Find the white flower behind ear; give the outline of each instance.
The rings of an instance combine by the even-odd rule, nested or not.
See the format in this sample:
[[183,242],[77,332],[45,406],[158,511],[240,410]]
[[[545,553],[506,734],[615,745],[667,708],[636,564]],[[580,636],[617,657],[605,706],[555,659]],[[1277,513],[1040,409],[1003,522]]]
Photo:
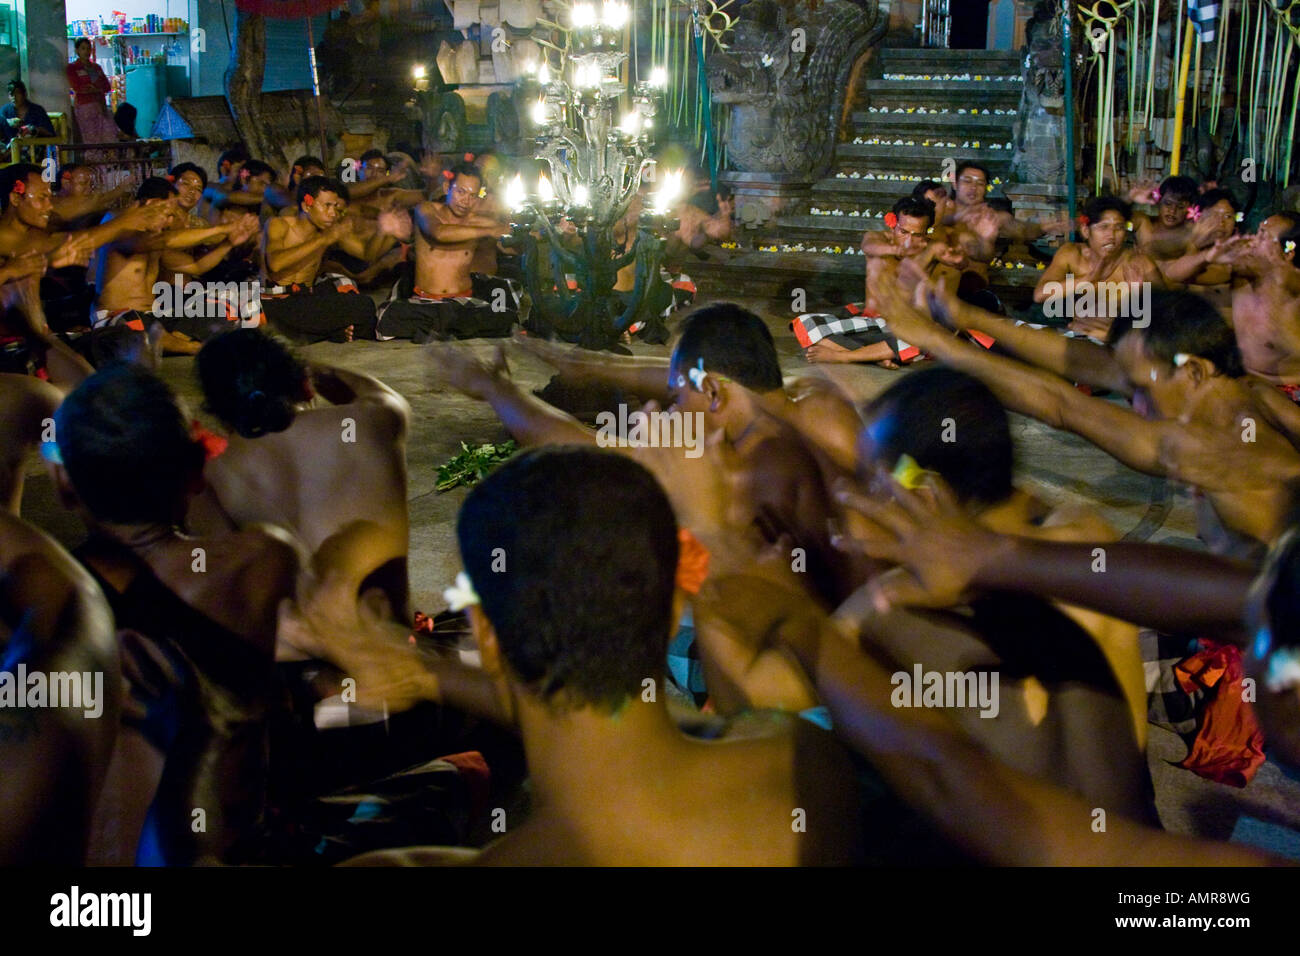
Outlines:
[[1294,252],[1296,248],[1296,242],[1293,240],[1286,240],[1284,247],[1284,251],[1286,254],[1290,254]]
[[1235,215],[1235,221],[1238,223],[1244,222],[1245,217],[1243,212],[1237,212]]
[[457,574],[455,585],[444,590],[443,595],[449,606],[449,610],[456,612],[462,611],[469,606],[481,604],[481,600],[474,588],[471,580],[466,572],[462,571]]

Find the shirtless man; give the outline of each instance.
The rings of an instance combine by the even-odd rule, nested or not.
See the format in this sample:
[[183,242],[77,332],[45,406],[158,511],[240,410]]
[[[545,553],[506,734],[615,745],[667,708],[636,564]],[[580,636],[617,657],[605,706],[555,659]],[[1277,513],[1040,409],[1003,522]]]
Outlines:
[[176,189],[167,180],[155,177],[145,181],[137,192],[137,203],[142,206],[163,205],[173,209],[175,222],[182,227],[168,230],[156,236],[118,239],[102,248],[97,286],[101,289],[98,299],[101,316],[95,327],[100,328],[113,324],[127,324],[146,332],[155,321],[164,327],[161,342],[165,354],[195,354],[214,329],[226,326],[231,321],[222,302],[205,303],[202,315],[194,315],[186,303],[172,303],[171,308],[159,310],[155,286],[160,276],[163,251],[187,249],[225,239],[222,257],[230,247],[240,245],[256,235],[259,225],[256,216],[247,215],[222,225],[205,228],[183,228],[183,214],[175,205]]
[[[851,862],[858,848],[853,774],[829,735],[805,721],[781,714],[755,714],[751,732],[705,743],[685,736],[674,725],[662,694],[646,697],[644,687],[664,679],[667,641],[676,624],[677,523],[665,494],[645,468],[607,451],[568,448],[530,451],[504,464],[470,493],[458,519],[458,537],[467,575],[479,595],[468,611],[487,677],[503,716],[518,727],[527,754],[533,799],[529,817],[479,854],[423,848],[369,854],[354,863],[472,862],[484,865],[783,865]],[[356,645],[358,628],[326,617],[317,628]],[[806,808],[807,833],[790,833],[795,807]],[[490,570],[500,548],[514,557],[503,574]],[[438,700],[442,688],[435,672],[425,678],[426,695]],[[393,633],[388,646],[400,661],[401,645]],[[420,667],[420,660],[407,653],[406,668]]]
[[[1144,327],[1129,317],[1116,318],[1109,335],[1114,350],[1040,330],[1025,329],[1006,346],[1014,352],[1037,351],[1043,367],[1083,372],[1077,381],[1113,387],[1132,397],[1133,409],[1081,394],[1070,381],[960,342],[913,305],[902,287],[886,290],[890,305],[902,316],[900,331],[943,362],[983,380],[1007,408],[1079,434],[1136,471],[1186,482],[1202,491],[1211,510],[1202,514],[1202,538],[1219,553],[1256,553],[1282,533],[1295,502],[1292,483],[1300,477],[1300,433],[1294,426],[1298,410],[1272,386],[1246,375],[1230,328],[1205,300],[1187,293],[1156,293]],[[963,327],[999,328],[1011,323],[989,321],[941,287],[921,279],[915,293],[941,321]]]
[[206,185],[197,214],[202,218],[210,221],[214,213],[214,205],[239,187],[239,174],[243,164],[251,159],[249,152],[240,144],[225,151],[219,155],[217,165],[217,181]]
[[477,212],[484,193],[481,170],[465,161],[453,167],[444,202],[423,202],[412,211],[415,228],[415,285],[410,299],[394,299],[383,305],[377,329],[379,337],[424,340],[432,335],[457,338],[507,336],[518,315],[509,288],[470,271],[480,243],[498,241],[511,233],[509,223]]
[[1188,211],[1201,193],[1194,179],[1184,176],[1170,176],[1157,187],[1152,183],[1141,184],[1129,191],[1128,199],[1137,205],[1155,209],[1155,216],[1138,208],[1133,211],[1133,220],[1138,250],[1158,262],[1175,259],[1185,254],[1194,223],[1188,218]]
[[733,228],[734,198],[728,186],[721,186],[715,196],[716,212],[708,212],[707,191],[711,187],[707,175],[697,174],[695,192],[682,202],[675,210],[680,225],[674,237],[685,248],[699,253],[707,244],[724,242],[731,238]]
[[295,218],[272,217],[264,228],[262,244],[263,281],[270,288],[263,292],[262,304],[269,323],[292,336],[310,341],[374,338],[375,305],[369,296],[360,295],[348,279],[319,274],[326,250],[335,246],[371,262],[409,232],[410,220],[398,213],[383,213],[378,219],[378,227],[368,239],[363,239],[356,219],[344,216],[349,190],[339,182],[322,177],[307,177],[298,188],[298,214]]
[[[130,693],[109,779],[97,811],[103,845],[100,862],[130,863],[139,846],[137,862],[150,865],[228,862],[236,858],[240,843],[254,836],[265,794],[264,737],[271,695],[272,659],[279,603],[292,594],[299,561],[281,534],[260,528],[209,536],[190,536],[180,531],[193,490],[200,486],[205,450],[191,435],[189,420],[166,384],[138,366],[122,363],[98,371],[69,395],[55,415],[56,440],[44,449],[60,500],[86,523],[91,535],[76,555],[98,579],[115,615]],[[205,808],[206,830],[193,829],[193,808]]]
[[[106,223],[73,233],[49,230],[52,208],[50,185],[42,178],[40,168],[31,164],[15,164],[0,171],[0,206],[4,210],[0,218],[0,256],[15,257],[33,253],[50,257],[51,268],[85,264],[94,249],[131,233],[155,232],[165,227],[172,213],[170,209],[160,206],[131,208]],[[64,323],[52,312],[48,318],[55,331],[64,331]],[[89,324],[90,315],[75,317],[82,323]]]
[[98,223],[103,213],[131,195],[133,188],[130,182],[120,184],[111,190],[101,193],[95,191],[93,174],[89,167],[81,164],[71,163],[60,168],[60,191],[53,196],[54,218],[59,226],[71,230],[92,226]]
[[[252,236],[237,244],[228,236],[214,246],[206,242],[194,247],[179,249],[163,248],[160,271],[165,279],[180,274],[183,280],[204,279],[214,282],[246,281],[255,278],[257,269],[254,259],[257,234],[255,230]],[[176,188],[175,204],[186,219],[172,223],[172,230],[209,228],[210,224],[194,214],[207,181],[207,173],[194,163],[182,163],[172,168],[167,178]]]
[[831,326],[815,314],[798,317],[792,327],[808,361],[839,363],[873,362],[887,368],[898,368],[899,364],[920,356],[919,352],[890,334],[872,290],[881,284],[894,281],[893,274],[898,262],[905,259],[915,262],[924,271],[945,267],[955,276],[966,263],[965,254],[944,242],[933,240],[930,232],[935,222],[935,209],[929,200],[909,196],[897,201],[885,219],[886,232],[869,232],[864,235],[862,248],[867,258],[864,308],[860,313],[836,312],[836,325]]
[[997,238],[1032,241],[1046,234],[1067,234],[1071,224],[1064,220],[1043,225],[1017,220],[1013,214],[993,209],[986,201],[991,176],[986,168],[975,162],[966,161],[958,165],[953,175],[955,209],[941,224],[950,227],[958,224],[965,227],[955,238],[970,260],[969,270],[987,279],[989,264],[994,257]]
[[[1110,197],[1100,197],[1089,202],[1080,218],[1083,243],[1066,243],[1058,249],[1034,290],[1033,301],[1040,304],[1053,300],[1060,309],[1059,313],[1070,319],[1069,330],[1103,339],[1115,316],[1107,314],[1109,301],[1131,308],[1142,301],[1142,282],[1157,290],[1164,287],[1163,276],[1153,259],[1126,246],[1130,211],[1126,203]],[[1093,296],[1094,306],[1078,309],[1075,300],[1066,297],[1071,286],[1075,293]],[[1106,290],[1115,287],[1120,295],[1111,297]]]
[[51,538],[9,512],[0,513],[0,655],[7,678],[14,681],[24,665],[28,673],[64,674],[82,677],[80,706],[18,708],[13,701],[0,708],[0,760],[6,770],[0,777],[0,865],[85,866],[93,811],[106,777],[118,728],[121,699],[121,671],[112,615],[101,591],[89,574]]
[[1232,298],[1231,268],[1202,255],[1202,251],[1232,238],[1236,231],[1240,204],[1228,190],[1214,189],[1201,194],[1193,203],[1188,212],[1194,217],[1181,257],[1157,261],[1167,280],[1172,283],[1184,283],[1188,289],[1210,300],[1230,322],[1231,320]]
[[[205,466],[205,479],[217,502],[215,515],[206,496],[196,500],[190,514],[191,528],[247,528],[266,522],[285,527],[327,571],[331,553],[327,541],[358,521],[373,525],[365,572],[369,583],[381,588],[398,620],[408,620],[407,580],[408,522],[405,446],[411,407],[401,395],[369,375],[317,364],[308,367],[279,342],[257,329],[238,329],[208,340],[195,362],[207,409],[233,432],[226,449]],[[347,421],[355,431],[355,442],[338,441]],[[366,489],[364,494],[340,495],[337,490],[348,485]],[[282,660],[292,655],[289,647],[278,648]],[[313,402],[317,394],[329,404]]]

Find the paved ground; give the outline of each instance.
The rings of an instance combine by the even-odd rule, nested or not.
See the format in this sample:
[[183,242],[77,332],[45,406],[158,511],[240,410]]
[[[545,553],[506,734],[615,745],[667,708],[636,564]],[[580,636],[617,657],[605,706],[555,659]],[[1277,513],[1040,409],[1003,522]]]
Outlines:
[[[438,494],[434,489],[436,468],[458,452],[462,441],[475,444],[509,437],[486,405],[431,388],[420,347],[405,343],[354,343],[346,345],[321,344],[304,349],[305,356],[372,373],[408,397],[415,418],[408,451],[411,518],[410,570],[414,607],[430,613],[443,609],[442,589],[452,582],[459,567],[454,538],[454,519],[466,489]],[[1017,416],[1012,425],[1018,447],[1018,476],[1051,501],[1078,500],[1092,502],[1120,532],[1131,538],[1198,546],[1189,497],[1158,480],[1131,471],[1080,439]],[[1268,828],[1278,822],[1300,827],[1300,779],[1288,779],[1274,763],[1267,764],[1245,792],[1217,785],[1170,766],[1186,754],[1180,739],[1153,728],[1149,753],[1161,816],[1168,829],[1225,838],[1235,832],[1300,858],[1300,833]],[[24,513],[71,546],[83,533],[76,521],[54,504],[48,480],[34,468],[24,500]],[[819,373],[829,375],[859,401],[869,399],[905,373],[860,366],[822,366]],[[769,319],[787,374],[810,369],[786,324],[790,317],[774,312],[766,302],[745,303]],[[162,373],[196,412],[201,404],[188,359],[166,359]],[[517,380],[530,387],[544,386],[551,371],[529,356],[514,356],[511,367]],[[486,356],[495,346],[489,342],[475,342],[468,345]],[[663,347],[637,346],[642,354],[667,354]],[[341,494],[365,493],[365,489],[339,489]]]

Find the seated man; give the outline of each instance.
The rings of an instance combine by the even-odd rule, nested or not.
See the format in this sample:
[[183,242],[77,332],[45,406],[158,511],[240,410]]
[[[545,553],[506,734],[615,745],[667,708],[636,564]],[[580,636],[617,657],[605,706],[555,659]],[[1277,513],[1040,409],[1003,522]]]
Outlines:
[[260,214],[265,206],[270,213],[293,206],[293,198],[276,184],[276,173],[272,166],[259,160],[249,159],[242,164],[230,184],[233,188],[228,191],[214,193],[210,207],[210,215],[214,222],[225,222],[229,218],[246,212]]
[[[186,249],[164,249],[161,262],[163,277],[168,280],[179,274],[183,280],[200,279],[215,283],[250,282],[257,279],[257,232],[240,244],[233,244],[228,236],[218,244],[205,243]],[[172,229],[200,229],[209,227],[209,223],[197,216],[196,211],[208,179],[206,171],[195,163],[176,164],[166,177],[176,188],[175,204],[186,219],[172,223]]]
[[21,80],[15,79],[8,83],[9,102],[0,111],[0,142],[8,144],[14,137],[29,138],[41,137],[50,138],[56,135],[51,119],[43,107],[27,99],[27,88]]
[[1128,199],[1140,207],[1154,208],[1154,216],[1142,208],[1134,209],[1133,220],[1138,250],[1158,262],[1175,259],[1185,254],[1193,224],[1187,213],[1200,194],[1196,181],[1186,176],[1175,175],[1167,178],[1157,187],[1150,183],[1136,186],[1129,192]]
[[987,169],[975,161],[963,161],[953,172],[955,209],[940,224],[950,227],[959,224],[966,228],[954,239],[969,258],[968,270],[987,280],[989,265],[994,257],[999,239],[1031,241],[1048,234],[1060,234],[1068,231],[1070,224],[1063,220],[1042,225],[1016,219],[1013,213],[993,208],[986,199],[990,186],[990,175]]
[[1068,319],[1070,331],[1103,339],[1120,310],[1141,309],[1150,296],[1143,298],[1144,290],[1164,288],[1163,275],[1153,260],[1127,245],[1130,210],[1126,203],[1112,197],[1101,197],[1089,201],[1080,217],[1083,244],[1066,243],[1058,249],[1034,290],[1033,302],[1042,305],[1047,324],[1062,324],[1055,319]]
[[239,175],[243,164],[251,159],[251,155],[242,144],[226,150],[219,155],[217,163],[217,180],[206,185],[197,213],[202,218],[209,221],[216,215],[214,205],[239,188]]
[[[318,560],[328,564],[327,541],[355,522],[366,521],[374,528],[366,571],[368,582],[382,589],[397,619],[407,620],[408,595],[406,562],[408,547],[407,481],[405,443],[411,408],[400,394],[366,374],[317,364],[306,365],[275,338],[258,329],[238,329],[209,340],[198,354],[196,366],[207,409],[234,433],[224,451],[206,464],[205,479],[219,511],[213,524],[209,495],[196,499],[190,516],[192,528],[250,528],[264,522],[284,527]],[[354,423],[356,442],[338,441],[345,421]],[[363,495],[339,495],[337,489],[351,484],[366,489]],[[329,404],[313,407],[313,396],[319,395]]]
[[105,838],[102,862],[183,865],[244,860],[257,831],[266,785],[264,751],[279,603],[291,594],[299,563],[293,550],[280,536],[258,529],[196,538],[180,532],[193,490],[200,485],[205,453],[175,397],[164,383],[138,366],[118,363],[92,375],[67,397],[55,415],[57,440],[43,446],[61,500],[86,523],[91,536],[76,554],[102,586],[116,620],[129,690],[121,733],[97,816]]
[[701,257],[705,257],[704,246],[725,242],[732,237],[734,206],[734,198],[730,187],[722,185],[712,194],[710,178],[706,172],[697,170],[693,177],[694,188],[674,211],[679,221],[679,228],[670,241],[667,254],[674,258],[681,252],[690,251]]
[[880,284],[893,281],[893,269],[902,258],[914,261],[920,269],[929,272],[942,265],[953,267],[964,262],[964,256],[944,243],[931,239],[930,231],[935,221],[935,209],[928,199],[919,199],[909,196],[897,201],[884,220],[886,231],[882,233],[870,232],[864,235],[862,247],[866,255],[865,301],[861,308],[850,306],[831,314],[814,313],[799,316],[791,325],[808,361],[841,363],[872,362],[893,369],[920,356],[919,350],[899,340],[889,332],[886,318],[882,317],[872,289]]
[[394,298],[380,307],[377,330],[380,339],[401,338],[422,341],[434,338],[498,337],[508,335],[518,318],[517,303],[514,292],[506,281],[470,271],[480,244],[497,242],[511,231],[508,223],[477,212],[484,193],[481,170],[465,161],[453,167],[444,202],[423,202],[414,209],[415,237],[415,275],[413,293],[409,298]]
[[[203,340],[239,317],[230,315],[227,304],[221,299],[177,302],[170,282],[161,283],[167,294],[160,295],[156,286],[160,277],[162,250],[185,249],[224,238],[236,246],[255,235],[258,227],[257,217],[246,215],[223,225],[194,229],[173,229],[156,236],[118,239],[101,250],[96,284],[100,290],[95,328],[125,324],[146,332],[155,322],[163,326],[162,346],[166,354],[196,354]],[[180,219],[179,212],[171,201],[177,190],[165,179],[154,177],[145,181],[137,192],[137,201],[140,206],[166,205]]]
[[1160,269],[1170,283],[1182,283],[1187,288],[1211,301],[1225,317],[1231,320],[1232,297],[1231,271],[1227,265],[1206,260],[1200,251],[1233,238],[1242,205],[1228,190],[1214,189],[1201,194],[1187,211],[1192,220],[1182,256],[1159,261]]
[[[858,851],[854,774],[828,733],[792,716],[772,714],[747,735],[704,742],[684,736],[673,724],[662,691],[666,646],[678,614],[674,586],[678,557],[678,526],[665,494],[645,468],[610,452],[571,448],[530,451],[506,463],[470,492],[458,518],[457,535],[471,588],[470,621],[502,715],[520,730],[531,774],[531,815],[479,854],[421,848],[372,854],[356,863],[473,862],[486,865],[776,865],[849,863]],[[354,627],[325,617],[316,627],[337,645],[362,643]],[[399,642],[389,653],[390,676],[399,665],[419,679],[420,659],[403,653]],[[437,671],[422,678],[426,695],[440,695]],[[507,554],[505,570],[492,570],[500,553]]]
[[74,231],[96,225],[101,221],[103,213],[114,207],[122,200],[132,196],[135,186],[129,181],[120,184],[110,190],[96,191],[92,169],[84,164],[70,163],[62,166],[59,172],[59,190],[52,198],[55,223],[62,228]]
[[375,311],[373,299],[359,293],[351,281],[342,276],[319,273],[326,250],[335,245],[368,261],[376,258],[393,245],[399,236],[409,234],[410,220],[396,213],[380,214],[376,231],[367,239],[363,239],[356,219],[346,218],[347,188],[337,181],[314,175],[304,180],[297,189],[298,213],[294,218],[272,217],[264,226],[262,246],[263,291],[262,304],[269,324],[291,337],[308,342],[328,340],[349,341],[354,338],[373,339],[375,335]]

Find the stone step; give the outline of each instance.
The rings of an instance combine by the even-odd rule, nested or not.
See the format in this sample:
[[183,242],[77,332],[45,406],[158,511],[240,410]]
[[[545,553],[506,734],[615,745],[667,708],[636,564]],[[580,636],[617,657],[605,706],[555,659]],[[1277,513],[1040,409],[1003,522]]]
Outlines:
[[[857,105],[862,109],[871,106],[893,110],[897,108],[924,107],[937,110],[948,107],[951,115],[968,116],[981,115],[979,110],[988,109],[991,116],[996,108],[1018,111],[1021,99],[1021,92],[1019,88],[994,91],[956,91],[906,88],[901,85],[892,85],[888,89],[859,91]],[[974,114],[967,112],[972,109],[977,110]]]
[[961,94],[970,96],[983,95],[996,96],[1011,92],[1018,96],[1023,86],[1023,79],[1019,76],[1008,79],[986,77],[980,80],[936,79],[895,79],[867,77],[861,82],[861,89],[872,94],[941,93],[948,95]]
[[951,50],[935,48],[911,48],[883,47],[878,50],[876,60],[878,64],[905,69],[932,64],[948,68],[968,63],[972,72],[981,72],[974,67],[991,68],[996,66],[1007,67],[1010,73],[1020,68],[1021,55],[1014,51],[982,50]]
[[989,134],[1004,130],[1009,134],[1016,124],[1018,114],[1013,110],[1000,115],[993,112],[997,107],[989,107],[990,114],[915,112],[907,113],[855,111],[851,114],[851,121],[857,129],[883,129],[895,134],[907,136],[913,131],[945,132],[953,128],[970,131],[968,138],[984,138],[975,134]]
[[[940,178],[940,169],[936,168],[924,172],[910,171],[894,174],[904,178],[894,179],[869,179],[832,176],[814,183],[810,191],[815,198],[814,203],[822,207],[841,205],[846,202],[872,203],[886,201],[889,206],[901,196],[909,194],[918,182],[927,179],[936,180]],[[1009,182],[1009,176],[995,172],[994,177],[1003,181],[994,183],[994,195],[1000,194],[1000,187]],[[889,175],[891,171],[874,170],[874,176]]]
[[[922,145],[914,140],[911,144],[881,144],[871,145],[846,142],[836,145],[835,162],[838,167],[865,168],[864,163],[873,167],[882,166],[889,172],[901,172],[941,165],[945,158],[957,156],[961,159],[976,161],[988,166],[995,173],[1009,171],[1014,150],[1009,148],[993,149],[986,140],[948,139],[944,145]],[[1008,141],[998,140],[998,145],[1006,146]],[[981,147],[975,147],[974,142],[982,143]]]

